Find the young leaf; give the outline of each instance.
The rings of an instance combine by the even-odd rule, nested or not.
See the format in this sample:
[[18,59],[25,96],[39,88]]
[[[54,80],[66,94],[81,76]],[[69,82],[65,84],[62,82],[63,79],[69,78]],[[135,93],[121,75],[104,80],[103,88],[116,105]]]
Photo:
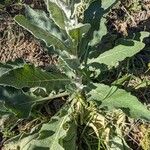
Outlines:
[[76,59],[72,59],[64,55],[60,57],[59,56],[57,67],[70,78],[75,78],[76,74],[75,76],[74,69],[77,69],[79,66],[77,63]]
[[117,88],[119,87],[114,86],[110,86],[112,87],[102,84],[92,84],[92,85],[87,87],[86,90],[88,91],[87,96],[88,94],[88,100],[90,101],[94,101],[96,102],[98,106],[106,106],[109,108],[115,108],[123,110],[126,114],[132,117],[137,118],[144,119],[150,121],[150,112],[144,105],[139,102],[137,98],[124,90],[120,89]]
[[75,39],[75,43],[78,44],[81,40],[84,35],[88,32],[91,26],[90,24],[79,24],[73,28],[68,30],[69,34],[74,41]]
[[82,44],[82,40],[81,42],[82,39],[89,30],[91,26],[91,25],[87,23],[88,24],[79,24],[76,26],[68,30],[68,32],[72,40],[73,50],[75,51],[71,52],[77,55],[80,55],[81,51],[84,51],[84,49],[81,49],[80,44]]
[[12,147],[15,149],[20,148],[18,149],[25,150],[29,149],[34,150],[32,149],[41,150],[76,150],[76,126],[73,120],[70,119],[70,113],[72,113],[68,111],[63,109],[60,115],[52,117],[51,121],[42,125],[42,127],[39,132],[26,137],[19,140],[15,139],[6,143],[4,149],[5,150],[11,149]]
[[15,20],[18,24],[26,29],[30,32],[37,38],[42,40],[48,45],[46,46],[50,46],[52,45],[57,49],[63,50],[67,50],[69,51],[68,47],[58,38],[52,34],[50,33],[52,32],[48,32],[41,28],[36,24],[32,23],[29,19],[22,15],[17,15],[15,18]]
[[130,57],[131,57],[142,50],[144,48],[145,44],[141,42],[132,40],[123,40],[119,43],[120,44],[111,49],[103,53],[99,56],[96,58],[88,59],[88,64],[96,63],[101,64],[107,65],[109,68],[114,67],[116,67],[121,60],[122,62],[125,58]]
[[66,85],[70,83],[70,79],[65,75],[60,73],[61,72],[47,72],[29,65],[24,65],[24,67],[15,69],[9,71],[5,74],[3,74],[0,78],[0,85],[9,86],[16,87],[14,88],[20,89],[24,87],[30,87],[28,88],[35,87],[42,87],[46,88],[48,92],[50,92],[54,90],[64,89]]
[[64,6],[65,7],[63,3],[62,8],[58,5],[63,2],[59,1],[59,4],[57,1],[51,0],[47,0],[47,8],[51,15],[51,17],[54,21],[61,29],[65,30],[66,26],[69,21],[64,11],[63,12],[63,7],[65,10]]

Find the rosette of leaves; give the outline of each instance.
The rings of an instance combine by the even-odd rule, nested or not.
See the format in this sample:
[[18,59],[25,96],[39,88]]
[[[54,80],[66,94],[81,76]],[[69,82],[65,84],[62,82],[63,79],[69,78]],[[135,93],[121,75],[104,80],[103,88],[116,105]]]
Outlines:
[[[1,65],[0,84],[3,89],[1,93],[1,100],[6,108],[12,112],[20,118],[29,116],[37,102],[48,101],[61,96],[68,96],[66,102],[58,114],[51,118],[49,122],[42,125],[41,129],[36,132],[34,131],[30,133],[15,137],[4,143],[4,150],[9,149],[34,150],[74,150],[78,148],[77,141],[80,141],[77,130],[81,127],[85,125],[93,128],[99,138],[101,133],[95,129],[91,118],[97,118],[97,112],[102,109],[110,110],[115,109],[120,109],[130,117],[150,121],[150,111],[134,96],[130,93],[113,85],[107,85],[93,81],[93,73],[97,76],[103,72],[103,70],[108,70],[119,65],[119,62],[122,61],[128,57],[131,57],[142,50],[145,45],[141,39],[148,36],[148,33],[141,34],[142,36],[140,40],[128,39],[120,39],[116,41],[113,47],[105,49],[105,50],[97,48],[97,44],[103,44],[103,38],[107,33],[107,29],[105,25],[105,15],[116,2],[115,0],[107,0],[101,1],[97,0],[90,2],[84,13],[84,19],[82,23],[77,21],[76,15],[73,15],[72,7],[61,0],[45,0],[49,14],[42,11],[31,9],[29,6],[25,6],[26,10],[26,15],[17,15],[14,20],[21,26],[27,30],[37,38],[45,42],[48,47],[53,47],[54,51],[59,56],[58,61],[55,67],[58,68],[48,71],[25,64],[20,66],[7,64],[5,65]],[[42,98],[26,94],[20,90],[26,87],[31,88],[41,87],[46,89],[50,96]],[[118,144],[122,143],[122,148],[129,148],[123,143],[125,142],[122,138]],[[15,88],[17,92],[11,92],[5,87],[10,87]],[[113,148],[119,148],[114,140]],[[104,122],[99,120],[99,124],[105,126]],[[101,147],[98,142],[97,147]],[[54,95],[50,94],[54,91]],[[116,136],[116,139],[121,138]],[[87,147],[90,148],[90,147],[87,143]],[[102,143],[107,145],[109,143]],[[100,120],[103,120],[102,116]],[[102,148],[106,148],[104,145]]]

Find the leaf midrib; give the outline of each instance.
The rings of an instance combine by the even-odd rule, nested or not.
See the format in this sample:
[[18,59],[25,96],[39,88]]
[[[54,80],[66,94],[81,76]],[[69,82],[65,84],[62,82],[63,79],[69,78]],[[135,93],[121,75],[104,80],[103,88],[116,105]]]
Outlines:
[[56,132],[56,136],[55,136],[53,141],[51,145],[52,145],[50,148],[53,148],[53,144],[54,146],[55,145],[58,135],[62,127],[64,122],[68,116],[65,116],[60,125],[58,129],[58,132]]

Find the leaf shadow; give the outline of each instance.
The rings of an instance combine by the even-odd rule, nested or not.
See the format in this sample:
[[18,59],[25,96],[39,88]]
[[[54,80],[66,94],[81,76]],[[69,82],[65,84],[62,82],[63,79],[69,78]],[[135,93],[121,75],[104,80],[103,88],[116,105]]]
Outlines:
[[49,150],[48,146],[46,149],[46,147],[42,147],[36,146],[36,148],[35,146],[33,150]]
[[48,138],[54,134],[55,134],[55,132],[50,130],[42,130],[40,133],[40,135],[38,139],[41,140]]
[[127,46],[131,47],[129,46],[134,46],[134,42],[130,40],[122,38],[116,39],[118,38],[114,35],[107,35],[98,46],[95,50],[90,52],[89,55],[89,59],[96,58],[98,57],[103,53],[113,48],[114,47],[120,45]]

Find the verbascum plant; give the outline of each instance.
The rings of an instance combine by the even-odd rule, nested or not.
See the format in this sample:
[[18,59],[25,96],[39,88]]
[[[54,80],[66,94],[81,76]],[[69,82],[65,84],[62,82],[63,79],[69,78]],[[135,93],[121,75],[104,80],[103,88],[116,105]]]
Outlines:
[[[98,49],[97,45],[102,43],[104,37],[107,33],[107,29],[105,23],[105,15],[117,1],[115,0],[101,0],[83,1],[74,4],[61,0],[45,0],[45,1],[49,14],[46,14],[44,11],[34,10],[28,6],[25,6],[26,11],[25,15],[17,15],[14,20],[21,26],[27,30],[38,39],[44,41],[48,47],[52,47],[58,56],[58,62],[53,70],[49,71],[43,70],[27,64],[17,65],[19,64],[1,64],[0,80],[1,90],[1,101],[4,109],[3,113],[9,111],[20,118],[26,118],[30,116],[35,106],[40,102],[50,101],[55,98],[66,96],[66,101],[61,110],[46,123],[43,124],[39,130],[34,129],[30,133],[15,137],[9,140],[4,143],[4,150],[18,149],[23,150],[75,150],[81,147],[77,141],[81,141],[78,130],[83,126],[93,129],[98,138],[102,138],[112,140],[112,142],[98,142],[95,149],[125,149],[130,149],[126,144],[123,138],[118,134],[113,138],[105,138],[109,136],[109,130],[106,126],[107,122],[104,117],[103,113],[107,110],[120,109],[127,115],[136,119],[142,119],[150,121],[150,111],[134,96],[130,93],[116,86],[103,84],[94,80],[93,79],[101,74],[104,70],[108,70],[118,66],[120,61],[122,61],[128,57],[131,57],[142,50],[145,46],[142,39],[150,34],[146,32],[141,33],[141,37],[139,40],[129,39],[118,39],[112,48],[108,48],[104,51],[103,49]],[[20,90],[26,87],[31,88],[41,87],[45,89],[50,96],[42,98],[38,96],[36,97],[23,92]],[[85,5],[82,20],[78,19],[76,13],[77,7],[83,5]],[[7,87],[12,87],[16,89],[16,92],[10,92]],[[105,134],[101,135],[101,131],[96,129],[101,126]],[[85,142],[86,149],[93,149]],[[83,128],[81,135],[85,133]],[[93,122],[95,118],[97,122]]]

